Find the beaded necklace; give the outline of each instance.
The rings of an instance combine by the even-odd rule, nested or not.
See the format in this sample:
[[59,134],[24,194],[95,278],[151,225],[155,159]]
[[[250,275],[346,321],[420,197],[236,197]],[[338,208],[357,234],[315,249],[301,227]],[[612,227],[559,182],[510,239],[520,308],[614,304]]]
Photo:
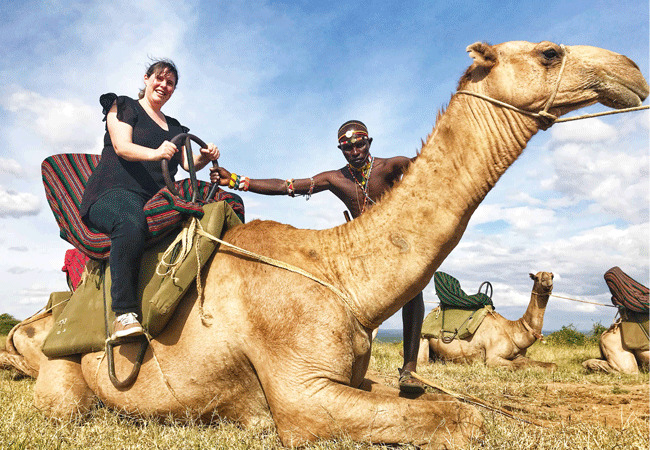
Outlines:
[[[348,168],[356,185],[360,188],[364,196],[364,200],[361,209],[361,214],[365,211],[368,200],[369,200],[373,203],[375,202],[369,197],[367,192],[374,161],[374,157],[371,156],[368,162],[358,169],[354,168],[351,164],[348,163]],[[356,173],[361,173],[361,181],[358,180]]]

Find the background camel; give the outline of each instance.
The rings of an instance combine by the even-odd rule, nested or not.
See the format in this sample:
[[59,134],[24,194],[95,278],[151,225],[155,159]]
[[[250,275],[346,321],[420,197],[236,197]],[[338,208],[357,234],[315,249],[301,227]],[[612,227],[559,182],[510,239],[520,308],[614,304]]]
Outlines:
[[535,366],[550,370],[556,370],[556,364],[537,361],[525,357],[527,348],[531,346],[541,337],[544,315],[548,300],[553,288],[553,274],[549,272],[539,272],[534,275],[530,273],[530,278],[534,280],[530,302],[522,318],[512,321],[505,318],[496,312],[489,313],[473,335],[464,339],[455,339],[447,344],[440,338],[421,339],[419,362],[427,362],[431,359],[463,363],[482,362],[491,367],[504,367],[514,369]]
[[590,359],[583,362],[583,366],[588,370],[595,371],[601,371],[609,373],[614,372],[619,372],[627,374],[638,374],[639,368],[644,367],[647,369],[650,363],[650,350],[632,349],[628,348],[623,342],[620,326],[620,322],[615,322],[600,336],[600,343],[601,359]]
[[[476,409],[445,396],[426,394],[416,399],[400,397],[398,390],[364,380],[370,356],[372,331],[426,286],[437,268],[458,243],[473,212],[506,169],[519,157],[529,139],[548,121],[496,105],[471,95],[455,94],[422,148],[421,153],[401,182],[366,214],[337,228],[322,230],[303,230],[271,221],[254,221],[225,232],[224,241],[296,266],[318,278],[321,282],[245,257],[222,245],[203,272],[204,303],[193,290],[180,302],[175,318],[150,345],[137,381],[130,389],[117,390],[109,380],[103,351],[74,358],[49,359],[41,364],[35,387],[35,405],[53,417],[69,417],[87,411],[96,400],[129,414],[202,418],[208,421],[217,416],[246,425],[274,424],[284,445],[293,446],[344,435],[354,440],[382,443],[409,443],[433,448],[461,446],[482,430],[482,417]],[[639,105],[648,95],[648,86],[635,63],[622,55],[589,46],[562,47],[553,43],[510,42],[493,46],[479,43],[467,47],[474,62],[460,80],[459,90],[483,94],[527,111],[541,111],[556,91],[549,113],[557,116],[597,102],[616,108]],[[116,353],[116,371],[122,379],[130,369],[137,349],[124,345]]]

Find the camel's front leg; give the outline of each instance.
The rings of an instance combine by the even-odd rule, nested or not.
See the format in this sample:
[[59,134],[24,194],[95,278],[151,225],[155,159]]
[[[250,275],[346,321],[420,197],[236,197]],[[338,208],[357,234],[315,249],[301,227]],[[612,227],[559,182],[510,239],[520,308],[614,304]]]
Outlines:
[[34,391],[34,405],[52,419],[68,420],[77,418],[88,412],[96,399],[82,375],[79,357],[50,358],[41,365]]
[[284,445],[291,446],[303,445],[313,440],[348,437],[355,441],[382,443],[410,443],[432,449],[459,447],[465,446],[471,438],[482,436],[482,415],[473,407],[459,402],[447,396],[424,395],[417,399],[401,398],[397,389],[381,386],[378,393],[364,391],[326,379],[313,380],[306,386],[275,386],[266,392],[279,435]]
[[618,326],[606,331],[601,335],[600,342],[601,352],[607,361],[612,370],[627,374],[638,374],[638,366],[635,354],[623,345],[622,337]]
[[511,360],[498,356],[494,355],[486,358],[486,365],[491,368],[500,367],[512,370],[518,370],[531,367],[540,367],[550,371],[553,371],[557,369],[557,365],[554,363],[547,363],[533,360],[524,356],[519,355]]
[[634,355],[635,354],[639,369],[643,368],[647,371],[650,367],[650,351],[646,350],[645,351],[641,350],[638,350],[634,351]]
[[429,339],[423,338],[421,338],[419,348],[417,362],[419,363],[417,364],[428,363],[430,358],[429,349],[430,345],[429,343]]
[[511,361],[513,369],[521,369],[535,367],[541,368],[552,372],[557,369],[557,364],[539,361],[534,360],[524,356],[519,355]]

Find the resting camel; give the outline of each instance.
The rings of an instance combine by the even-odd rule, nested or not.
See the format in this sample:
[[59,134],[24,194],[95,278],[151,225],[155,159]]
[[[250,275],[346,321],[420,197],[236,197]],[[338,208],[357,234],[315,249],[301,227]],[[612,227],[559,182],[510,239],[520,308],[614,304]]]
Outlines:
[[615,322],[600,336],[600,343],[601,359],[590,359],[583,362],[583,367],[592,371],[600,371],[609,373],[616,372],[620,372],[626,374],[639,374],[639,368],[644,367],[647,369],[650,363],[650,350],[630,349],[623,342],[621,334],[620,322]]
[[[290,447],[343,436],[359,441],[379,443],[409,443],[427,448],[460,447],[482,432],[483,417],[476,408],[444,395],[424,394],[416,399],[400,396],[398,390],[364,379],[371,355],[371,332],[424,288],[447,255],[456,247],[475,209],[540,128],[551,126],[546,118],[508,109],[468,93],[455,93],[402,181],[368,212],[351,222],[327,230],[306,230],[271,221],[254,221],[228,230],[222,238],[229,243],[303,269],[314,278],[266,264],[221,245],[202,273],[205,301],[200,301],[194,288],[180,301],[175,317],[149,347],[137,381],[128,389],[116,389],[110,381],[103,352],[41,362],[33,396],[35,405],[51,417],[68,418],[87,411],[97,400],[126,414],[184,418],[188,415],[208,421],[217,416],[244,425],[274,425],[283,444]],[[467,47],[473,62],[459,81],[459,91],[483,94],[527,111],[541,111],[552,96],[547,113],[557,116],[597,102],[616,108],[636,106],[648,96],[648,85],[636,65],[625,56],[591,46],[562,46],[552,43],[510,42],[492,46],[480,42]],[[137,349],[135,344],[115,350],[116,373],[121,380],[130,371]]]
[[549,272],[539,272],[534,275],[530,273],[530,278],[534,281],[530,302],[522,318],[515,321],[508,320],[496,312],[489,313],[471,337],[464,339],[455,339],[447,344],[440,338],[421,339],[419,362],[428,362],[430,357],[435,360],[449,361],[462,363],[483,362],[490,367],[503,367],[513,369],[519,369],[529,367],[539,367],[549,370],[556,370],[556,364],[536,361],[526,357],[526,350],[541,338],[544,315],[548,300],[553,288],[553,274]]

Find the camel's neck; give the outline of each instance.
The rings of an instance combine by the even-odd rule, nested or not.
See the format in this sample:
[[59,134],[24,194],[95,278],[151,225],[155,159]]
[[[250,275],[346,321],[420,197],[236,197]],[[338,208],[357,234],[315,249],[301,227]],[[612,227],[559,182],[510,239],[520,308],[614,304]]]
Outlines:
[[439,266],[458,243],[474,211],[507,168],[515,161],[538,128],[534,120],[470,96],[455,96],[451,100],[446,112],[439,118],[434,131],[423,146],[420,156],[410,167],[402,181],[368,212],[347,224],[332,230],[337,235],[335,253],[331,269],[335,275],[346,274],[340,281],[369,320],[378,324],[387,319],[425,287]]
[[522,318],[533,330],[536,333],[541,334],[542,330],[545,311],[550,295],[550,290],[544,289],[536,283],[534,284],[531,294],[531,298],[527,309]]

